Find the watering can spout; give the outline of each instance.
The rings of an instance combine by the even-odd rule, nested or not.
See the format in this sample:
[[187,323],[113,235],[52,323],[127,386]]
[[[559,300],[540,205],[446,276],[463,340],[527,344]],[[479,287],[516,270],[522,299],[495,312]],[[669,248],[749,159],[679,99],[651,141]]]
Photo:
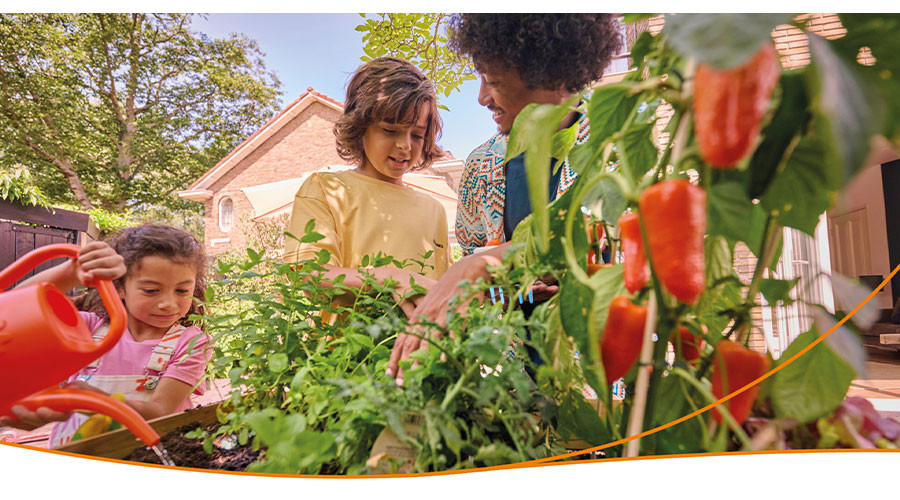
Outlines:
[[127,428],[149,448],[160,442],[161,438],[139,413],[129,406],[108,396],[94,392],[79,389],[57,388],[49,388],[25,398],[15,403],[31,411],[35,411],[39,407],[47,407],[62,412],[67,412],[79,410],[90,411],[103,414],[113,418]]

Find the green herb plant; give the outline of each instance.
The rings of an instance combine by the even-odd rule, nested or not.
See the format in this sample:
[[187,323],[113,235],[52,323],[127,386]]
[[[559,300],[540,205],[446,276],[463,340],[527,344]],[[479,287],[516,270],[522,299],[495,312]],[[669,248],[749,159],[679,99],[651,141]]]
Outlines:
[[[248,470],[263,472],[314,474],[361,474],[380,468],[425,472],[503,464],[553,456],[565,452],[564,439],[574,439],[577,417],[565,401],[583,400],[567,380],[581,378],[575,362],[538,369],[537,384],[526,370],[536,370],[522,350],[526,342],[543,352],[564,347],[574,356],[574,345],[557,329],[543,327],[543,318],[557,314],[543,310],[533,326],[515,309],[509,310],[508,304],[472,302],[463,314],[451,313],[441,339],[431,337],[438,325],[425,325],[421,332],[433,341],[405,364],[405,384],[401,387],[384,373],[396,334],[408,328],[408,321],[391,296],[395,283],[381,283],[366,273],[364,292],[357,294],[349,306],[337,305],[336,296],[351,292],[341,277],[329,281],[321,276],[331,255],[323,249],[314,260],[285,265],[249,248],[243,261],[218,264],[221,278],[207,286],[207,301],[226,307],[231,300],[244,303],[235,313],[206,316],[206,328],[218,347],[214,361],[216,371],[226,374],[235,390],[220,408],[221,427],[205,440],[208,448],[219,434],[236,433],[240,442],[265,448],[264,458]],[[383,464],[369,461],[372,444],[383,429],[389,429],[412,450],[415,458],[407,462],[386,456]],[[378,255],[363,259],[363,269],[390,265],[421,270],[425,261],[399,262],[388,256]],[[268,279],[267,292],[235,291],[231,284],[248,279]],[[505,297],[515,297],[515,273],[492,284],[506,290]],[[486,283],[468,284],[466,294],[484,294]],[[320,238],[310,224],[300,241],[311,242]],[[595,412],[587,403],[577,406],[588,413]],[[531,340],[527,340],[526,325],[531,329]]]

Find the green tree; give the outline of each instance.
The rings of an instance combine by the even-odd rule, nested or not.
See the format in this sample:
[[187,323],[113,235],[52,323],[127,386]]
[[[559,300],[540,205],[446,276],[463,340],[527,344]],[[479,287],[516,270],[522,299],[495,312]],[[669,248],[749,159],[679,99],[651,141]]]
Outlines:
[[365,61],[384,56],[391,56],[406,59],[421,69],[426,76],[434,82],[438,96],[447,97],[465,81],[475,78],[470,66],[470,61],[455,54],[447,46],[446,30],[449,14],[439,13],[412,14],[392,13],[381,13],[368,18],[366,14],[360,14],[366,19],[364,23],[357,26],[356,30],[364,33],[362,38],[365,54],[361,59]]
[[44,14],[0,15],[0,128],[6,140],[0,146],[0,166],[18,163],[32,165],[35,182],[53,202],[72,202],[85,209],[100,208],[117,211],[159,208],[182,212],[196,211],[197,207],[173,195],[183,189],[277,111],[280,81],[265,68],[257,42],[238,34],[226,39],[212,39],[191,29],[192,14]]
[[0,199],[16,202],[26,205],[30,205],[46,207],[50,206],[48,200],[40,189],[34,185],[34,180],[31,176],[29,171],[21,166],[14,166],[11,168],[0,167]]

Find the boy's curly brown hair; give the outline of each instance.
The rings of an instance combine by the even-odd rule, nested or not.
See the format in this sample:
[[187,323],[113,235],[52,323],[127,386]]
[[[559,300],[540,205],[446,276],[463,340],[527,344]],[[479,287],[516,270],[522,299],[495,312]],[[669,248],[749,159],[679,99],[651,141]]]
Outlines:
[[[125,275],[113,281],[118,290],[123,290],[125,280],[144,257],[153,256],[163,257],[176,263],[191,265],[196,270],[193,300],[191,307],[186,315],[177,321],[184,326],[190,326],[195,323],[188,318],[192,315],[204,315],[205,286],[204,276],[206,269],[206,256],[204,246],[188,233],[170,226],[155,224],[145,224],[140,226],[127,228],[107,240],[110,247],[123,257],[127,269]],[[108,314],[95,288],[91,288],[88,292],[75,299],[74,303],[79,310],[93,312],[105,320],[109,319]]]
[[411,125],[417,123],[420,106],[424,103],[429,116],[420,163],[410,169],[417,170],[430,166],[435,159],[444,156],[444,151],[435,143],[440,137],[442,125],[438,111],[434,85],[413,65],[407,61],[391,57],[381,57],[368,62],[358,68],[351,78],[347,90],[343,114],[334,126],[337,153],[342,159],[361,166],[364,158],[363,136],[370,125],[383,121],[391,123]]
[[453,14],[449,22],[449,47],[455,52],[471,57],[478,72],[495,65],[516,71],[528,89],[562,89],[577,93],[601,78],[612,57],[619,53],[622,45],[616,14],[568,14],[564,13],[492,14]]

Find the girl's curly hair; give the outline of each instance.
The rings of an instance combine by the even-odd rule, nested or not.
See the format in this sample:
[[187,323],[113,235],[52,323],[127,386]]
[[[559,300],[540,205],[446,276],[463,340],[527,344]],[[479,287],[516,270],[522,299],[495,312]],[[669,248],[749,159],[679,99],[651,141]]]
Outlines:
[[619,53],[622,45],[617,16],[613,14],[549,14],[539,13],[517,14],[468,14],[453,14],[449,22],[449,46],[454,52],[471,57],[477,70],[484,71],[485,66],[499,65],[504,68],[515,70],[529,89],[564,89],[570,92],[578,92],[601,78],[612,57]]
[[[203,302],[206,288],[204,278],[206,267],[206,256],[204,248],[193,236],[186,232],[169,226],[156,224],[146,224],[140,226],[127,228],[107,240],[110,247],[123,257],[127,270],[125,275],[113,281],[118,290],[123,290],[125,280],[140,263],[144,257],[153,256],[163,257],[175,263],[191,265],[196,270],[194,294],[194,299],[188,313],[177,322],[187,327],[195,323],[188,318],[193,314],[200,315],[204,314]],[[105,320],[109,319],[108,314],[95,288],[91,288],[88,292],[76,298],[74,302],[79,310],[93,312]]]
[[391,57],[381,57],[368,62],[358,68],[349,81],[343,114],[334,125],[337,153],[342,159],[361,166],[364,157],[363,136],[370,125],[383,121],[393,123],[416,124],[420,107],[424,102],[428,115],[428,123],[420,162],[411,169],[418,170],[430,166],[435,159],[444,156],[444,151],[436,144],[441,134],[442,123],[438,112],[434,84],[413,65],[407,61]]

